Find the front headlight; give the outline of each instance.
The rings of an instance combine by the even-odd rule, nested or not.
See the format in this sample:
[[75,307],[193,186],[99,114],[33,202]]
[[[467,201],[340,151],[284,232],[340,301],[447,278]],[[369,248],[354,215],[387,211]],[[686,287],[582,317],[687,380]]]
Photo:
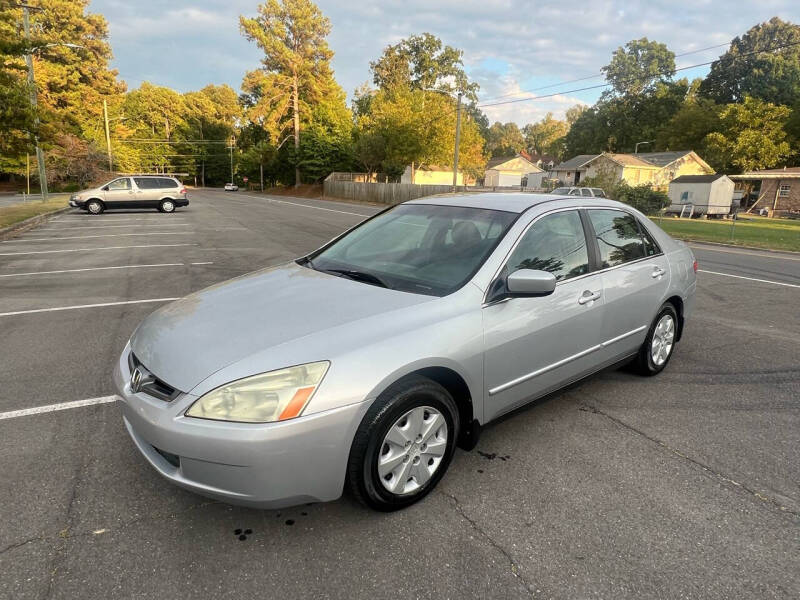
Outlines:
[[227,421],[261,423],[286,420],[300,415],[325,375],[330,364],[327,360],[287,368],[249,377],[228,383],[209,392],[197,400],[184,415],[191,417]]

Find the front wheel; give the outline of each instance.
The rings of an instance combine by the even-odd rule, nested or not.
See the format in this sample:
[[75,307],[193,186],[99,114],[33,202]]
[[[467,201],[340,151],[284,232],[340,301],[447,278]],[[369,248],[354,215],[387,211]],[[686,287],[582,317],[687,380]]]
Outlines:
[[637,371],[644,375],[650,376],[658,374],[664,369],[671,358],[676,340],[678,321],[676,310],[671,303],[665,303],[660,309],[651,325],[644,343],[640,349],[636,362]]
[[364,504],[376,510],[391,511],[406,507],[420,500],[431,491],[443,476],[452,458],[459,429],[458,411],[452,396],[439,384],[427,378],[419,376],[403,380],[389,387],[371,406],[354,436],[348,464],[348,485],[355,497]]
[[104,207],[103,203],[98,200],[91,200],[86,203],[85,207],[87,211],[91,214],[96,215],[100,214],[104,211]]

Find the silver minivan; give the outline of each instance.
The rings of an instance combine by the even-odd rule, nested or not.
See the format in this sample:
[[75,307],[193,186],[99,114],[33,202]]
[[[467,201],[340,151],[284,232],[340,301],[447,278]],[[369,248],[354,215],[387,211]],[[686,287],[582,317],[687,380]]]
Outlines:
[[118,177],[99,187],[78,192],[72,195],[69,202],[70,206],[86,210],[91,214],[99,214],[108,209],[147,208],[157,208],[160,212],[171,213],[178,207],[188,206],[189,202],[186,189],[180,181],[173,177],[163,176],[142,175]]

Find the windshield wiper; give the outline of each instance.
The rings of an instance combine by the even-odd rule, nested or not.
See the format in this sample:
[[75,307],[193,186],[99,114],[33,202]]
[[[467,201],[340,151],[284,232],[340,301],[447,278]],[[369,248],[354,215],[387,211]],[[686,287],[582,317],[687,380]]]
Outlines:
[[325,272],[336,274],[355,280],[385,288],[389,288],[389,286],[381,279],[373,274],[361,271],[349,269],[324,269]]

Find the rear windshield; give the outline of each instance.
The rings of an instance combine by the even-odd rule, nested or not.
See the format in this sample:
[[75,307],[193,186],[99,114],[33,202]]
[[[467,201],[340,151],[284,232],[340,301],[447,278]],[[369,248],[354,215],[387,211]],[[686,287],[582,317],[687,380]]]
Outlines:
[[300,262],[311,268],[392,289],[428,295],[443,296],[461,287],[474,275],[516,218],[518,214],[496,210],[421,204],[402,204],[365,222],[328,247],[309,257],[310,261]]

